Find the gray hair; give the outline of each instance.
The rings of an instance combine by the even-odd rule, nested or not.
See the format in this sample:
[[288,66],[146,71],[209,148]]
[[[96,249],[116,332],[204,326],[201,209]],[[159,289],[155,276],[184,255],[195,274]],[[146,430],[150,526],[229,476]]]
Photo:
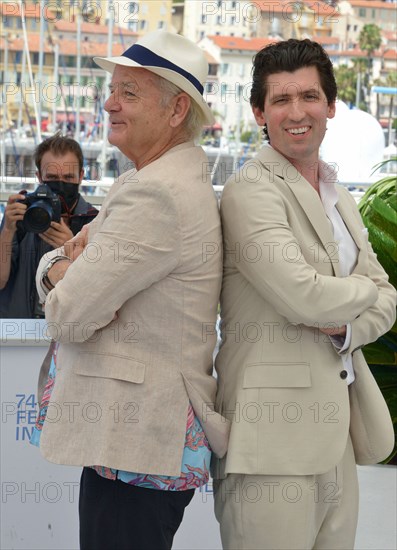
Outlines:
[[[205,122],[205,115],[196,102],[191,98],[191,102],[189,110],[184,120],[182,125],[187,135],[187,139],[196,139],[200,138]],[[158,78],[158,85],[163,95],[160,104],[163,108],[167,107],[171,99],[183,91],[181,88],[169,81],[157,75],[153,75]]]

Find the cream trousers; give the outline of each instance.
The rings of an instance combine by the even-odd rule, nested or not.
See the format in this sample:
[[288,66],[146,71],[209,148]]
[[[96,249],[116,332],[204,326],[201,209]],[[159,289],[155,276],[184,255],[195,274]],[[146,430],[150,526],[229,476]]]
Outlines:
[[250,475],[230,474],[223,480],[214,480],[215,514],[220,525],[223,550],[350,550],[354,548],[354,544],[358,515],[358,481],[353,449],[349,438],[346,450],[340,463],[330,471],[322,475],[299,476]]

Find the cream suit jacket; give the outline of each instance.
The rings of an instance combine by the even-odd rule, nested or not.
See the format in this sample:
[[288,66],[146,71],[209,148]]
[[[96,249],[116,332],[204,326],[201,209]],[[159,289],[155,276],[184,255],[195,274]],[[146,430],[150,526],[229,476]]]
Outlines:
[[[41,438],[41,452],[51,462],[76,465],[99,465],[136,472],[176,476],[180,474],[186,430],[188,405],[190,400],[215,451],[222,455],[226,449],[227,425],[213,410],[216,382],[212,375],[215,331],[207,328],[215,324],[221,283],[222,261],[220,219],[216,200],[210,180],[205,178],[207,159],[201,148],[187,142],[170,150],[160,158],[139,171],[131,170],[120,177],[113,185],[95,221],[89,225],[88,245],[47,298],[45,308],[50,336],[61,343],[57,358],[57,376]],[[38,280],[52,256],[63,252],[59,250],[42,259],[38,272]]]
[[[228,452],[224,459],[214,461],[213,476],[222,477],[228,473],[299,475],[324,473],[338,463],[346,447],[350,419],[349,393],[341,358],[328,337],[317,329],[330,323],[340,326],[351,322],[352,336],[348,353],[352,352],[356,381],[360,381],[361,399],[358,405],[359,434],[352,435],[353,443],[362,463],[376,462],[386,457],[393,447],[393,432],[389,413],[359,348],[377,338],[392,326],[395,316],[396,294],[372,250],[354,200],[346,190],[339,188],[338,209],[359,250],[357,265],[350,277],[340,278],[337,246],[319,195],[286,159],[267,145],[226,184],[221,201],[221,214],[224,244],[224,273],[221,297],[222,343],[216,362],[218,378],[217,411],[232,422]],[[366,440],[367,428],[380,435],[383,449]],[[366,414],[369,404],[372,412]]]

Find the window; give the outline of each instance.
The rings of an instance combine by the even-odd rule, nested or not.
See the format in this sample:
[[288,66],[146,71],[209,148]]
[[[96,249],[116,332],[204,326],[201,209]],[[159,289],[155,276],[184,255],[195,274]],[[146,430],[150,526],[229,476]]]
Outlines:
[[366,17],[366,8],[359,8],[359,17]]
[[165,22],[163,21],[159,21],[158,23],[158,27],[159,31],[161,29],[165,29]]
[[209,64],[209,75],[212,76],[216,76],[217,74],[217,65],[215,64]]
[[140,30],[146,30],[147,28],[147,21],[145,20],[141,20],[140,23]]
[[137,13],[138,11],[138,7],[137,2],[130,2],[129,5],[129,13]]
[[32,60],[33,65],[38,65],[39,61],[39,53],[35,53],[37,52],[33,53],[33,62]]
[[91,69],[93,68],[97,68],[97,66],[93,60],[92,57],[82,57],[82,67]]
[[229,74],[229,64],[227,63],[223,63],[221,66],[221,74],[224,75]]

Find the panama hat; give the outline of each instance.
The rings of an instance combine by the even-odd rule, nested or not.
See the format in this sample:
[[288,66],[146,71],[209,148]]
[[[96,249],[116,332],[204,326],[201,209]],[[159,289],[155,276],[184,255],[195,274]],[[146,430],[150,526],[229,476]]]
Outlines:
[[214,117],[208,105],[203,98],[204,86],[208,73],[208,64],[203,51],[196,44],[182,36],[165,31],[154,31],[141,38],[120,56],[112,57],[94,57],[95,63],[108,72],[113,73],[115,66],[120,65],[131,67],[144,68],[175,84],[185,92],[194,100],[205,115],[206,123],[214,124]]

